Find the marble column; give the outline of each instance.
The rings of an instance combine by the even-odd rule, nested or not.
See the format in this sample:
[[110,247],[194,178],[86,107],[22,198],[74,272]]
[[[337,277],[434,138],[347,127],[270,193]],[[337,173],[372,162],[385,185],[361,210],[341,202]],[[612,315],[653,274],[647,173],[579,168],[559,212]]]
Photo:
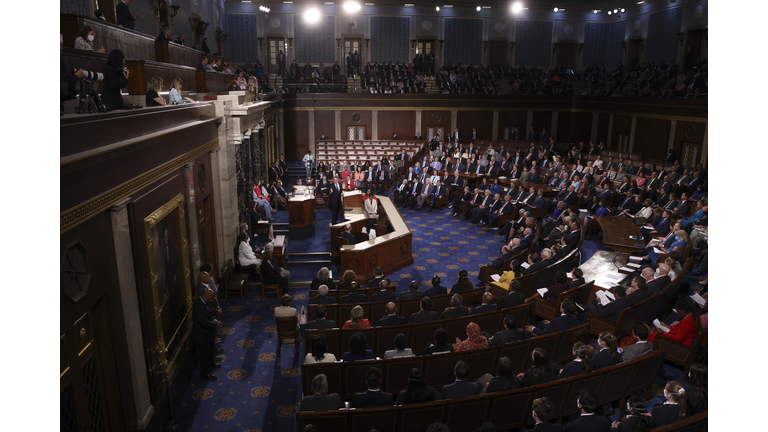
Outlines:
[[[527,111],[527,119],[526,126],[524,131],[520,131],[522,132],[522,139],[527,140],[528,135],[533,126],[533,111]],[[519,134],[517,138],[521,138]]]
[[549,136],[557,138],[556,136],[557,132],[557,128],[559,113],[559,111],[553,111],[551,117],[551,124]]
[[342,137],[341,116],[341,111],[339,110],[335,110],[335,140],[340,140],[344,139]]
[[494,109],[493,114],[493,115],[492,138],[490,139],[494,140],[498,139],[499,119],[499,111]]
[[281,108],[277,117],[277,123],[275,128],[275,132],[277,140],[277,143],[281,153],[285,153],[284,129],[284,114]]
[[131,201],[130,197],[118,203],[110,209],[119,289],[120,301],[124,323],[123,330],[125,334],[129,356],[128,360],[132,385],[136,420],[135,430],[145,430],[154,412],[154,408],[150,400],[149,386],[145,358],[142,332],[136,330],[142,327],[140,315],[131,244],[127,206]]
[[705,123],[704,130],[704,135],[702,143],[702,147],[699,161],[700,160],[703,166],[705,167],[707,166],[708,144],[708,123]]
[[633,151],[634,153],[634,143],[636,127],[636,122],[637,118],[636,116],[632,116],[630,134],[628,148],[628,152],[632,153]]
[[190,227],[188,231],[189,235],[188,242],[191,253],[192,261],[191,270],[193,274],[201,265],[201,260],[199,244],[197,220],[197,213],[195,195],[194,172],[195,162],[189,162],[185,167],[184,175],[185,185],[185,192],[186,210]]
[[[215,215],[214,219],[216,242],[216,264],[218,269],[226,263],[227,257],[231,257],[235,244],[236,235],[238,231],[237,194],[236,147],[234,143],[234,138],[227,135],[228,123],[233,121],[233,117],[224,114],[223,104],[220,108],[218,101],[215,101],[215,115],[223,118],[219,128],[219,147],[211,151],[211,185],[213,189],[213,202]],[[280,117],[280,125],[284,124],[281,112]]]
[[612,132],[614,119],[614,115],[613,114],[609,114],[608,135],[606,146],[610,149],[611,148],[612,140]]
[[676,130],[677,122],[677,120],[672,120],[671,123],[670,127],[670,131],[668,143],[668,150],[674,148]]
[[309,146],[309,150],[311,150],[313,154],[317,154],[316,150],[315,129],[315,113],[313,109],[312,111],[308,111],[308,126]]
[[452,135],[457,127],[457,110],[452,110],[451,113],[451,127],[449,133]]
[[597,113],[593,113],[591,132],[590,139],[597,145],[598,136],[599,120],[599,114]]
[[371,112],[372,118],[372,122],[371,139],[374,140],[378,140],[378,110],[372,110]]
[[426,136],[426,135],[422,129],[422,110],[416,110],[415,113],[415,128],[414,135],[416,135],[415,133],[417,130],[422,137]]

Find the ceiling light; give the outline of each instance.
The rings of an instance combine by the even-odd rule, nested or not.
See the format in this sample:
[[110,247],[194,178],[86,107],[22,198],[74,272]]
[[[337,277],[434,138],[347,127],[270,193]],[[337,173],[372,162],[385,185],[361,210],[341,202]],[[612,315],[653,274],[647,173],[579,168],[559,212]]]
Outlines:
[[621,8],[620,11],[621,13],[625,13],[626,11],[626,9],[625,8]]
[[479,11],[477,12],[481,11],[482,7],[481,9],[481,6],[477,6],[476,9],[476,11]]
[[599,12],[596,8],[594,11],[593,9],[593,13],[596,14]]
[[453,5],[444,5],[444,8],[453,8]]
[[293,1],[283,1],[284,4],[293,4]]
[[612,11],[609,10],[607,13],[609,16],[612,15]]
[[483,9],[489,9],[492,7],[490,6],[482,6]]
[[270,12],[270,8],[267,7],[262,5],[263,6],[259,6],[259,10],[263,12],[268,13]]
[[406,7],[412,7],[415,5],[413,4],[405,4]]
[[559,8],[558,7],[554,7],[554,12],[558,12],[559,10]]
[[325,5],[334,5],[334,2],[324,2]]
[[440,12],[438,11],[440,11],[440,7],[438,6],[436,6],[436,11]]
[[514,3],[512,6],[512,11],[513,13],[517,13],[521,11],[522,9],[522,4],[518,2],[519,3]]
[[614,13],[618,13],[618,9],[614,9],[613,12]]
[[306,11],[304,15],[305,20],[311,23],[313,23],[319,21],[320,17],[320,13],[318,9],[312,8]]
[[252,1],[250,0],[243,0],[240,2],[245,3],[252,3]]
[[352,1],[347,1],[349,2],[344,3],[344,9],[349,12],[355,12],[360,10],[361,8],[360,4],[356,2]]

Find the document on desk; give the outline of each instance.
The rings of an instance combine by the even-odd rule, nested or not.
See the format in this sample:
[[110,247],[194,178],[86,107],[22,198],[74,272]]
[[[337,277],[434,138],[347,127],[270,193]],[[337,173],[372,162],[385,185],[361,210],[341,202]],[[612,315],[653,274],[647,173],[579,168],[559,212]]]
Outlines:
[[609,279],[611,279],[615,281],[619,281],[623,279],[624,279],[625,276],[622,274],[607,274],[605,277]]
[[615,296],[611,293],[607,291],[603,290],[600,290],[595,293],[601,305],[605,306],[615,299]]
[[647,225],[642,226],[642,228],[653,230],[655,230],[655,228],[651,225],[645,224]]

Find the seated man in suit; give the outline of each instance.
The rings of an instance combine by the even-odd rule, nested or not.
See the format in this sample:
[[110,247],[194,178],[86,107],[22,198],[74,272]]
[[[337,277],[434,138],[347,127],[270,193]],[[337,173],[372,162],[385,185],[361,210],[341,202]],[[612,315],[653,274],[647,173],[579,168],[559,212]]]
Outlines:
[[398,325],[407,324],[406,318],[396,315],[397,311],[397,307],[394,302],[389,302],[385,308],[387,314],[378,321],[376,325],[378,327]]
[[621,312],[625,309],[647,298],[646,281],[642,276],[635,276],[632,281],[629,287],[625,289],[620,286],[613,288],[613,294],[617,298],[604,306],[600,304],[595,300],[585,305],[584,315],[585,319],[590,313],[599,317],[612,322],[616,322]]
[[315,329],[330,329],[337,328],[336,322],[329,320],[325,319],[326,313],[326,307],[321,304],[315,310],[316,319],[307,323],[306,329],[310,330]]
[[466,381],[470,371],[468,364],[463,361],[458,361],[454,368],[455,382],[442,387],[441,394],[444,399],[449,399],[473,396],[479,394],[479,387],[477,383]]
[[447,294],[447,288],[440,285],[441,281],[439,276],[435,275],[432,279],[432,287],[426,290],[424,294],[426,296],[434,296],[438,295]]
[[[463,214],[464,220],[469,219],[471,213],[473,209],[480,205],[484,198],[484,194],[482,192],[479,188],[475,188],[474,193],[465,201],[466,196],[462,196],[462,201],[464,205]],[[456,201],[454,204],[454,217],[458,215],[458,208],[456,208]]]
[[378,287],[380,286],[380,282],[384,279],[383,272],[383,271],[380,267],[376,267],[374,270],[374,279],[371,280],[367,282],[366,287],[369,288],[373,288]]
[[338,301],[339,304],[344,304],[361,303],[368,301],[366,294],[358,294],[359,285],[356,281],[352,281],[349,286],[349,294],[341,297]]
[[423,183],[417,179],[413,183],[408,189],[403,200],[403,207],[408,206],[410,210],[415,206],[417,199],[420,195],[423,188]]
[[411,314],[409,323],[413,324],[416,323],[427,322],[437,320],[437,312],[431,310],[433,302],[430,297],[424,296],[420,303],[420,311],[416,313]]
[[495,304],[493,304],[493,295],[489,292],[485,292],[482,297],[482,304],[479,306],[470,309],[470,313],[471,315],[494,311],[498,310],[498,306]]
[[[533,252],[528,255],[527,264],[528,262],[528,269],[527,267],[522,274],[527,275],[546,267],[546,265],[542,264],[544,260],[542,258],[538,253]],[[541,252],[548,251],[551,255],[551,251],[549,249],[545,249]]]
[[429,196],[429,213],[433,210],[440,210],[440,201],[447,193],[447,189],[440,180],[436,181],[434,186],[432,195]]
[[509,294],[506,295],[498,299],[497,306],[499,309],[503,309],[524,304],[526,299],[522,293],[518,292],[521,288],[520,282],[516,280],[512,280],[509,285]]
[[346,223],[344,227],[344,231],[338,235],[340,236],[338,237],[344,238],[350,241],[351,246],[352,245],[356,244],[356,237],[352,234],[351,233],[351,225],[350,223]]
[[649,333],[649,329],[642,321],[638,321],[632,326],[631,334],[636,341],[634,344],[626,346],[621,353],[621,362],[626,362],[650,353],[655,349],[652,343],[648,342]]
[[396,207],[403,207],[405,199],[409,189],[408,186],[408,180],[405,178],[403,178],[401,185],[397,186],[393,193],[393,196]]
[[272,253],[269,251],[264,251],[262,254],[262,262],[260,267],[262,280],[263,284],[277,284],[281,286],[281,290],[283,294],[289,294],[289,279],[284,269],[278,266],[276,262],[272,257]]
[[368,390],[364,392],[359,392],[354,395],[350,404],[350,408],[380,407],[378,406],[390,406],[394,405],[394,397],[389,393],[380,391],[381,379],[381,370],[375,367],[370,367],[366,373],[366,381],[368,388]]
[[323,284],[318,287],[318,295],[309,299],[308,304],[332,304],[337,303],[335,299],[327,296],[329,289],[327,285]]
[[572,276],[572,282],[568,284],[568,288],[569,290],[576,287],[583,285],[585,282],[585,280],[583,276],[583,272],[580,268],[576,268],[571,272]]
[[577,400],[577,404],[581,411],[580,417],[576,420],[568,424],[565,428],[565,432],[611,432],[611,421],[606,417],[595,413],[598,407],[599,400],[597,394],[587,389],[582,389]]
[[459,317],[468,315],[469,313],[468,309],[462,305],[463,301],[463,297],[459,294],[454,294],[451,299],[451,306],[447,308],[440,314],[439,319],[447,319]]
[[482,229],[485,230],[498,230],[499,227],[495,226],[497,221],[501,215],[508,215],[512,213],[514,206],[511,202],[511,195],[505,194],[503,198],[503,202],[499,208],[495,210],[488,214],[488,225]]
[[504,326],[505,330],[499,331],[492,337],[489,337],[489,334],[483,333],[488,339],[489,346],[496,346],[511,343],[530,338],[530,335],[522,328],[516,328],[516,318],[511,314],[507,314],[504,319]]
[[399,297],[401,299],[407,299],[424,297],[426,293],[418,291],[419,285],[418,281],[411,281],[409,285],[409,290],[401,293]]
[[569,329],[581,325],[577,316],[577,308],[574,302],[570,299],[566,299],[561,304],[560,309],[561,315],[550,321],[548,320],[543,320],[538,323],[536,327],[530,325],[525,327],[526,331],[535,335],[538,336],[549,334],[560,331]]
[[384,301],[396,300],[396,294],[388,290],[389,284],[389,279],[382,279],[380,283],[380,287],[381,291],[371,296],[371,302]]
[[428,343],[421,355],[429,355],[442,353],[453,352],[454,350],[453,345],[448,342],[449,335],[446,329],[440,328],[435,331],[434,336],[434,342]]

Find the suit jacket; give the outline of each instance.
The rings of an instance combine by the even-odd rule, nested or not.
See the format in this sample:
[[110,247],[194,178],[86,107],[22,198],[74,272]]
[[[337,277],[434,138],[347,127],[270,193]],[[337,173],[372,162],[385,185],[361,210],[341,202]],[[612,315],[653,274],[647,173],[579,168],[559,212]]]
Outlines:
[[577,326],[580,324],[579,320],[576,316],[572,315],[562,315],[557,317],[550,321],[549,325],[543,330],[540,330],[534,326],[533,333],[539,336],[544,335],[552,333],[559,331],[566,330]]
[[331,394],[324,394],[319,398],[315,398],[314,395],[310,395],[303,398],[300,404],[300,411],[304,412],[309,411],[323,411],[336,410],[342,407],[342,401],[338,394],[335,393]]
[[339,237],[344,238],[350,240],[350,244],[352,245],[356,244],[356,240],[357,241],[354,235],[345,231],[344,231],[339,234]]
[[469,382],[465,380],[457,380],[453,383],[442,387],[441,392],[443,399],[449,399],[465,397],[477,395],[479,392],[479,388],[477,384],[473,382]]
[[416,323],[427,322],[437,320],[438,316],[436,311],[429,311],[421,310],[418,312],[410,315],[410,324]]
[[482,304],[482,305],[475,307],[471,310],[470,315],[478,314],[482,313],[495,311],[498,310],[498,306],[495,304]]
[[261,275],[263,283],[270,284],[275,284],[280,283],[282,278],[280,275],[280,271],[276,261],[273,257],[271,260],[263,260],[260,267],[261,271]]
[[379,291],[381,292],[375,294],[371,296],[371,301],[375,302],[378,301],[384,301],[395,300],[397,297],[395,293],[390,291]]
[[340,183],[338,183],[338,190],[335,188],[333,182],[330,186],[330,193],[329,202],[332,209],[335,207],[337,208],[341,206],[341,196],[342,188]]
[[204,344],[213,343],[215,339],[215,331],[217,327],[216,321],[208,308],[208,305],[199,297],[197,297],[194,302],[193,309],[193,329],[191,341],[196,344]]
[[439,286],[441,285],[435,286],[433,284],[433,286],[426,290],[424,294],[425,294],[425,296],[433,297],[434,296],[443,294],[447,294],[447,288],[445,287]]
[[561,424],[543,422],[535,425],[531,428],[527,429],[527,431],[532,432],[563,432],[564,428]]
[[610,303],[604,307],[596,303],[588,304],[585,308],[585,313],[593,313],[599,317],[615,323],[622,310],[626,309],[632,304],[629,298],[625,297],[620,297]]
[[[208,302],[208,308],[213,316],[215,317],[219,315],[218,310],[218,301],[215,297],[209,304]],[[196,285],[196,294],[198,297],[202,295],[208,287],[199,281]],[[209,284],[210,288],[214,291],[214,293],[218,294],[218,290],[212,280]]]
[[538,262],[530,266],[526,269],[524,270],[523,274],[526,275],[533,273],[541,269],[545,268],[548,264],[545,260],[539,260]]
[[576,420],[568,424],[565,428],[566,432],[611,432],[611,421],[606,417],[601,416],[597,414],[593,414],[591,415],[583,415]]
[[530,336],[524,329],[520,328],[518,329],[505,330],[497,332],[494,336],[490,338],[488,342],[490,346],[495,346],[515,342],[526,339],[530,338]]
[[565,237],[565,241],[566,245],[570,247],[572,249],[574,249],[578,243],[581,237],[581,233],[579,229],[570,233]]
[[129,29],[134,29],[134,25],[135,19],[133,15],[130,11],[127,5],[121,1],[119,1],[115,7],[116,13],[117,24]]
[[670,277],[668,275],[664,275],[651,281],[646,284],[646,289],[649,296],[654,294],[664,287],[668,285],[671,281]]
[[357,293],[351,293],[346,295],[339,298],[338,302],[339,304],[362,303],[367,302],[368,300],[366,295]]
[[677,405],[667,404],[668,405],[663,405],[653,412],[652,417],[657,427],[665,426],[675,421],[679,418],[679,413]]
[[370,281],[369,280],[366,284],[366,287],[371,288],[375,288],[380,286],[380,282],[384,279],[384,276],[380,276],[382,277],[376,277]]
[[439,318],[440,320],[453,318],[470,315],[467,308],[463,306],[459,306],[461,307],[451,309],[440,314]]
[[323,318],[319,318],[314,320],[307,323],[305,328],[309,330],[314,329],[332,329],[338,327],[334,321],[328,320]]
[[390,326],[406,324],[407,322],[405,318],[401,316],[393,315],[387,315],[378,320],[376,327]]
[[509,294],[502,297],[498,299],[497,303],[498,309],[504,309],[509,307],[516,306],[524,304],[525,300],[524,295],[518,292],[513,292]]
[[318,295],[309,299],[308,304],[334,304],[337,302],[334,298],[326,296],[322,296]]
[[399,298],[402,299],[420,298],[425,296],[425,292],[417,291],[413,292],[409,290],[410,291],[405,291],[400,294]]
[[357,393],[353,396],[350,407],[355,408],[373,407],[382,406],[389,406],[394,405],[394,399],[392,394],[380,391],[372,391],[368,390],[368,391]]
[[654,347],[652,343],[646,341],[641,343],[636,342],[636,343],[625,347],[622,352],[621,357],[621,361],[624,362],[632,360],[650,353],[654,351]]

